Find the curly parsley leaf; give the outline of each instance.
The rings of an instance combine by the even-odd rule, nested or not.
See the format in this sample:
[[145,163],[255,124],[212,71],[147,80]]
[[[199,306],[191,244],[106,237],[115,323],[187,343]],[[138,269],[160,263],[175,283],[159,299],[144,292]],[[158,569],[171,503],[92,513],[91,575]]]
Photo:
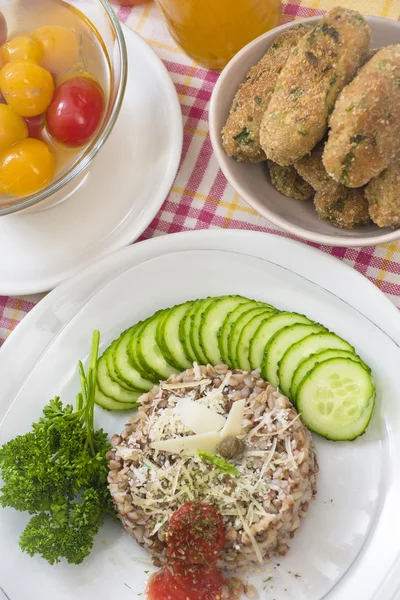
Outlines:
[[100,528],[107,513],[113,513],[112,503],[107,487],[108,463],[106,456],[110,446],[105,432],[101,430],[94,431],[94,402],[99,340],[99,331],[93,333],[91,357],[87,376],[84,371],[82,363],[78,363],[82,390],[78,395],[75,408],[71,405],[63,406],[59,397],[52,399],[43,410],[43,415],[38,422],[32,424],[32,430],[11,440],[0,448],[0,465],[4,485],[0,491],[0,505],[28,512],[33,515],[20,537],[20,548],[31,555],[39,554],[52,565],[64,557],[68,562],[77,564],[83,561],[91,551],[94,537]]

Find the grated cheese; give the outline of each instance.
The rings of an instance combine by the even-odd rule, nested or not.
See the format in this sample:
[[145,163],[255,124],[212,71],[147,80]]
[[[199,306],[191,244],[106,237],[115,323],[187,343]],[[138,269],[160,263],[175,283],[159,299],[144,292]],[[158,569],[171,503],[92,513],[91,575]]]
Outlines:
[[270,463],[272,460],[276,449],[277,443],[277,438],[275,438],[273,442],[273,444],[268,456],[262,467],[259,478],[257,482],[256,489],[260,484]]
[[202,376],[197,362],[195,362],[193,363],[194,379],[197,380],[201,379]]
[[176,405],[175,411],[188,429],[196,434],[199,434],[213,431],[216,432],[222,430],[226,423],[226,419],[220,414],[208,408],[199,402],[194,401],[186,397],[179,399]]
[[199,400],[209,408],[216,410],[216,412],[223,414],[225,412],[224,407],[224,398],[223,391],[226,386],[227,385],[232,374],[231,371],[228,371],[225,376],[219,387],[205,393],[205,395]]
[[[135,434],[121,443],[117,452],[127,457],[137,452],[139,464],[131,465],[128,480],[133,505],[140,507],[151,520],[151,535],[156,535],[163,527],[172,512],[185,502],[203,500],[216,505],[225,519],[243,530],[252,546],[258,561],[262,563],[262,549],[256,540],[257,526],[261,521],[263,526],[279,517],[268,509],[270,499],[283,499],[288,481],[275,476],[286,464],[298,470],[299,454],[290,443],[291,437],[285,433],[300,415],[290,420],[291,409],[278,404],[262,416],[254,418],[250,401],[245,399],[232,402],[231,389],[223,393],[231,377],[229,370],[217,389],[201,389],[213,384],[211,380],[205,378],[194,364],[194,376],[199,378],[194,382],[160,385],[152,407],[147,413],[142,432],[145,450],[131,448],[136,442]],[[215,453],[222,436],[230,434],[245,438],[246,452],[230,460],[240,473],[235,477],[227,476],[212,465],[201,460],[197,455],[199,448]],[[201,413],[214,422],[213,431],[198,432],[198,419],[196,415]],[[227,399],[231,404],[231,409],[226,419],[226,409]],[[225,423],[219,430],[215,422]],[[280,451],[276,453],[279,435]]]
[[158,451],[168,452],[174,454],[196,455],[199,450],[214,453],[221,439],[219,432],[212,431],[204,433],[188,436],[177,437],[161,441],[151,442],[150,447]]
[[289,460],[287,461],[292,463],[292,468],[296,471],[298,467],[296,462],[294,458],[291,446],[290,439],[288,438],[286,438],[285,443],[288,459]]
[[263,565],[263,559],[260,548],[251,530],[249,525],[246,520],[245,520],[241,511],[239,507],[235,501],[235,504],[239,518],[242,524],[245,531],[250,539],[256,555],[257,559],[261,565],[262,563]]
[[229,413],[227,418],[226,423],[221,432],[221,439],[224,439],[228,437],[240,436],[243,432],[243,419],[244,411],[246,400],[242,399],[234,402]]
[[213,382],[209,379],[202,379],[204,380],[188,382],[172,383],[174,384],[163,383],[159,386],[163,390],[177,390],[181,389],[192,388],[196,386],[208,385],[212,383]]
[[125,446],[119,446],[117,449],[116,453],[116,457],[122,458],[124,460],[134,460],[138,458],[140,451],[138,448],[133,448]]

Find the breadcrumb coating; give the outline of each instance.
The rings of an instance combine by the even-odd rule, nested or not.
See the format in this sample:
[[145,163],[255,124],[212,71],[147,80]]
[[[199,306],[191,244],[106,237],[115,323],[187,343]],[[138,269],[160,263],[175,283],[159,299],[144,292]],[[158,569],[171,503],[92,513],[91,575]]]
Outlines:
[[271,183],[275,189],[286,196],[300,200],[310,200],[314,195],[314,189],[301,177],[293,166],[283,167],[272,161],[268,161],[268,167],[270,173]]
[[291,53],[279,76],[276,87],[261,123],[260,136],[261,146],[268,158],[283,166],[293,164],[311,151],[326,133],[329,115],[341,90],[354,76],[367,53],[371,35],[370,30],[361,14],[355,11],[338,7],[327,13],[310,32],[305,35]]
[[256,162],[266,160],[265,154],[261,148],[259,138],[259,133],[262,117],[268,105],[280,72],[288,57],[291,49],[295,47],[300,39],[310,30],[311,26],[300,24],[289,29],[278,36],[262,59],[250,69],[245,80],[240,86],[234,98],[226,124],[222,131],[222,143],[226,153],[239,161]]
[[396,227],[400,226],[400,155],[392,162],[390,166],[377,177],[371,180],[368,184],[365,190],[365,194],[369,203],[369,211],[372,221],[380,227]]
[[337,102],[330,119],[330,135],[324,151],[323,161],[326,169],[332,177],[350,187],[358,187],[367,183],[388,167],[394,156],[400,149],[400,44],[380,49],[360,71],[353,81],[344,89]]

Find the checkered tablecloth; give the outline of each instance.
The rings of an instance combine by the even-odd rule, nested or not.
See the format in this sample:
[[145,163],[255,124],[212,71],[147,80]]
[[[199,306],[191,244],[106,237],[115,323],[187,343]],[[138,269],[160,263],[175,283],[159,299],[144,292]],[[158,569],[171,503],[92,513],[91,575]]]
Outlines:
[[[116,9],[119,19],[140,34],[163,60],[177,89],[184,119],[184,134],[183,153],[179,170],[173,186],[160,211],[140,239],[145,239],[160,235],[193,229],[222,228],[248,229],[287,235],[273,226],[243,202],[224,178],[213,155],[208,129],[208,109],[210,97],[218,75],[214,72],[199,68],[176,46],[169,35],[162,17],[153,3],[148,3],[134,8],[122,7]],[[400,308],[400,243],[393,243],[364,249],[335,248],[320,246],[321,250],[337,257],[352,266],[371,280]],[[0,345],[9,334],[40,299],[39,295],[32,297],[0,297]],[[339,4],[340,0],[293,0],[283,6],[283,22],[321,14]],[[341,4],[368,14],[400,20],[400,0],[342,0]]]

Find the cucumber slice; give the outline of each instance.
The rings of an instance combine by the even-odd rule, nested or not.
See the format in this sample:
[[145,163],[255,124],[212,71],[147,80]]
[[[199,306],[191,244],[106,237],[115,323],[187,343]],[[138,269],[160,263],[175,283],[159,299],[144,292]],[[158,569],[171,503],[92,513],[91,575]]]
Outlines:
[[297,323],[312,324],[312,321],[303,315],[297,313],[283,312],[269,318],[259,326],[250,342],[249,353],[249,359],[251,367],[253,370],[261,367],[263,362],[265,347],[275,333],[284,327]]
[[169,309],[165,309],[157,312],[146,324],[141,330],[138,335],[137,344],[137,354],[140,362],[145,369],[155,373],[159,380],[167,379],[173,373],[178,374],[179,370],[175,368],[166,361],[157,342],[156,336],[159,323],[165,316]]
[[201,346],[200,339],[200,327],[206,311],[210,305],[216,302],[221,298],[217,297],[209,297],[199,302],[192,316],[192,323],[190,333],[190,342],[198,364],[203,365],[207,365],[208,360]]
[[123,333],[117,342],[113,355],[113,359],[115,370],[119,377],[136,390],[141,392],[145,392],[153,388],[154,382],[142,377],[140,373],[132,365],[129,360],[128,353],[128,344],[131,337],[134,326]]
[[192,327],[193,319],[194,314],[199,304],[203,300],[196,300],[191,307],[187,312],[183,318],[180,324],[179,329],[180,338],[185,354],[187,360],[192,364],[197,360],[193,349],[190,340],[190,332]]
[[235,308],[248,302],[248,299],[238,295],[239,296],[230,296],[222,297],[209,305],[204,312],[204,317],[201,322],[199,334],[201,347],[207,360],[210,364],[215,365],[222,363],[223,359],[218,344],[218,335],[227,315],[231,313]]
[[241,314],[254,307],[263,306],[267,308],[274,308],[262,302],[250,301],[240,305],[236,308],[229,314],[228,314],[223,323],[221,329],[219,333],[218,343],[221,356],[224,364],[228,364],[229,358],[228,346],[229,336],[232,327]]
[[113,356],[117,345],[119,342],[119,338],[114,340],[104,353],[108,371],[109,375],[114,382],[118,384],[121,388],[132,391],[138,391],[121,378],[116,370]]
[[261,307],[257,307],[249,310],[242,314],[233,325],[231,328],[228,340],[228,350],[229,366],[232,368],[238,368],[238,361],[237,354],[240,336],[243,329],[252,318],[263,313],[266,316],[272,313],[272,309]]
[[181,371],[189,368],[193,365],[186,357],[185,352],[180,337],[180,324],[188,311],[193,305],[192,301],[187,302],[176,306],[171,309],[160,322],[157,331],[157,342],[165,359],[174,367]]
[[327,331],[316,335],[311,335],[305,339],[299,341],[287,350],[280,362],[278,371],[279,385],[281,390],[284,394],[289,395],[293,376],[299,364],[307,357],[318,352],[329,349],[333,349],[344,350],[354,352],[354,348],[347,342],[333,333]]
[[324,331],[328,331],[324,327],[318,324],[295,324],[284,328],[275,333],[266,346],[264,353],[264,359],[262,367],[262,372],[264,379],[268,381],[276,388],[280,385],[278,377],[278,364],[282,357],[291,346],[300,340],[314,333],[318,333]]
[[123,411],[132,410],[138,407],[139,403],[135,401],[131,403],[124,403],[118,402],[107,396],[100,391],[97,386],[95,396],[95,403],[105,409],[111,411],[119,411],[119,410]]
[[313,354],[301,361],[293,375],[290,390],[290,397],[292,402],[296,405],[297,391],[300,384],[304,378],[311,370],[317,364],[331,358],[346,358],[360,362],[370,372],[369,368],[361,360],[358,356],[351,351],[335,349],[329,349]]
[[252,319],[242,328],[236,350],[237,362],[240,369],[247,371],[251,371],[252,369],[249,359],[250,342],[259,326],[276,313],[273,309],[266,309],[258,315],[252,317]]
[[111,379],[107,366],[105,354],[103,354],[98,361],[97,368],[97,384],[100,391],[111,399],[121,403],[134,403],[140,395],[140,392],[130,391],[124,389]]
[[318,364],[310,371],[299,385],[297,395],[297,405],[303,421],[310,430],[330,440],[353,440],[364,433],[370,421],[374,405],[376,391],[375,384],[371,375],[361,364],[347,358],[332,358]]
[[133,368],[138,371],[141,377],[154,383],[158,383],[159,378],[155,372],[150,370],[143,365],[139,357],[138,348],[138,341],[142,331],[150,321],[154,317],[148,317],[145,321],[137,323],[131,330],[131,335],[127,347],[128,359]]

